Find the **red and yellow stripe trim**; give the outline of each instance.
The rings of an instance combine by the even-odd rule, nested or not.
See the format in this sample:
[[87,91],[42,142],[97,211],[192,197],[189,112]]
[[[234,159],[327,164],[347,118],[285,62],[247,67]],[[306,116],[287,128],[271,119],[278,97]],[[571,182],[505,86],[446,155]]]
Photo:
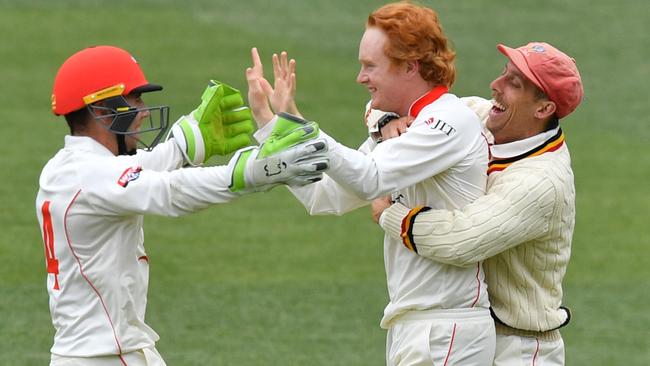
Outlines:
[[400,234],[403,243],[406,248],[416,253],[417,253],[417,248],[414,241],[412,231],[414,222],[416,217],[419,213],[427,211],[431,209],[430,207],[422,206],[417,206],[409,211],[407,215],[403,218],[401,226],[401,234]]
[[488,164],[488,175],[494,172],[503,170],[515,162],[526,158],[540,155],[549,152],[555,151],[561,147],[564,144],[565,138],[563,131],[559,129],[557,134],[552,137],[543,144],[523,154],[511,158],[503,159],[495,159]]

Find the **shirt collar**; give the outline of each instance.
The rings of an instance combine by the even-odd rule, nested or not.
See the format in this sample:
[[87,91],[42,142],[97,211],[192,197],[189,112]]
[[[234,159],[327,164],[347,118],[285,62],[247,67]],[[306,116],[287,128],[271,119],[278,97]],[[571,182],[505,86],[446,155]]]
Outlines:
[[424,95],[419,98],[410,106],[409,111],[409,115],[415,118],[420,112],[423,108],[432,103],[442,96],[444,94],[448,92],[448,88],[445,86],[436,86]]
[[112,152],[93,138],[86,136],[78,136],[66,135],[64,140],[65,148],[76,150],[91,152],[97,154],[114,156]]
[[490,146],[491,155],[493,160],[505,159],[515,157],[526,153],[545,143],[554,136],[558,134],[560,128],[558,125],[556,128],[549,130],[525,139],[503,144],[495,144]]
[[[561,148],[564,144],[564,135],[560,127],[523,140],[519,141],[513,148],[515,142],[501,145],[492,145],[492,151],[496,146],[500,156],[491,155],[488,165],[488,175],[505,169],[514,163],[523,159],[540,155],[549,152],[555,151]],[[509,145],[507,149],[503,149],[504,145]],[[555,132],[554,136],[551,132]],[[544,140],[547,136],[549,138]]]

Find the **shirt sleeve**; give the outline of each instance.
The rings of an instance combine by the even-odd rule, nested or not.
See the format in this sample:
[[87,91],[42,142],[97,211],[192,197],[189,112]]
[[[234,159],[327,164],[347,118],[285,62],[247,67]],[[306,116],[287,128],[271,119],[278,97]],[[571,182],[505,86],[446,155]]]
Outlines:
[[492,103],[490,101],[478,96],[471,96],[467,97],[463,97],[459,99],[462,102],[476,114],[480,121],[484,121],[487,120],[490,111],[492,107]]
[[180,168],[184,161],[182,154],[176,143],[170,139],[170,140],[156,145],[153,150],[149,151],[143,150],[138,150],[135,156],[136,159],[143,169],[159,171],[168,171]]
[[203,209],[213,204],[228,202],[240,195],[229,190],[230,176],[226,166],[178,169],[171,171],[157,171],[139,166],[139,160],[133,157],[125,157],[120,159],[108,159],[98,166],[86,166],[81,168],[82,193],[94,208],[93,212],[106,215],[151,214],[166,216],[179,216]]
[[330,168],[328,175],[346,189],[354,193],[361,199],[366,201],[387,195],[395,191],[408,187],[446,170],[455,165],[465,157],[472,145],[467,139],[468,132],[455,130],[450,124],[447,129],[439,129],[436,121],[417,119],[406,132],[398,137],[383,142],[375,147],[373,151],[367,154],[349,148],[337,142],[322,131],[321,136],[327,138],[330,151]]
[[323,181],[305,186],[296,188],[288,187],[291,192],[303,205],[311,215],[323,215],[327,214],[340,216],[370,203],[361,199],[351,192],[347,190],[325,174]]
[[[290,192],[299,200],[311,215],[342,215],[346,213],[369,204],[369,202],[360,198],[339,184],[324,173],[323,180],[316,183],[301,187],[294,188],[289,187]],[[360,146],[359,151],[364,154],[367,154],[377,145],[369,138]]]
[[408,222],[411,210],[400,204],[396,204],[385,210],[380,219],[380,224],[388,234],[403,241],[411,239],[418,254],[430,259],[453,265],[464,266],[486,259],[520,244],[543,236],[549,229],[553,213],[556,191],[551,180],[541,174],[532,174],[526,170],[515,173],[509,173],[508,177],[495,182],[486,195],[469,204],[460,210],[432,210],[418,213],[412,223]]

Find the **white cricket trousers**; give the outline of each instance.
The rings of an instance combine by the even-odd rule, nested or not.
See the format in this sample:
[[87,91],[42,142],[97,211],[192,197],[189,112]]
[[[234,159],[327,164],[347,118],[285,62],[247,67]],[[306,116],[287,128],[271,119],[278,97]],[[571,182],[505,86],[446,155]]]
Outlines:
[[153,347],[151,347],[124,354],[119,356],[83,357],[65,357],[52,354],[51,359],[50,366],[166,366],[166,364],[157,350]]
[[546,340],[538,338],[515,335],[506,335],[498,334],[496,338],[496,351],[495,355],[494,366],[564,366],[565,362],[565,357],[564,344],[562,338],[555,340]]
[[432,366],[488,366],[492,365],[495,349],[495,326],[488,309],[455,309],[445,310],[412,311],[399,316],[391,325],[388,331],[386,349],[386,362],[388,366],[417,366],[421,365]]

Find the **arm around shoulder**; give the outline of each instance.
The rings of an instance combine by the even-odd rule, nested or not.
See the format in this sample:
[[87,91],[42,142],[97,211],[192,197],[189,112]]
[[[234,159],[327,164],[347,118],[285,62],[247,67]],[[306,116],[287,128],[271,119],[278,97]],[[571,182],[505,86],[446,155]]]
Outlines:
[[540,174],[532,174],[526,171],[514,171],[495,180],[485,196],[459,210],[431,210],[413,215],[412,210],[394,205],[383,213],[380,223],[387,233],[402,240],[412,238],[413,249],[420,255],[436,261],[459,266],[466,266],[486,259],[515,246],[542,236],[548,231],[556,195],[552,181]]

